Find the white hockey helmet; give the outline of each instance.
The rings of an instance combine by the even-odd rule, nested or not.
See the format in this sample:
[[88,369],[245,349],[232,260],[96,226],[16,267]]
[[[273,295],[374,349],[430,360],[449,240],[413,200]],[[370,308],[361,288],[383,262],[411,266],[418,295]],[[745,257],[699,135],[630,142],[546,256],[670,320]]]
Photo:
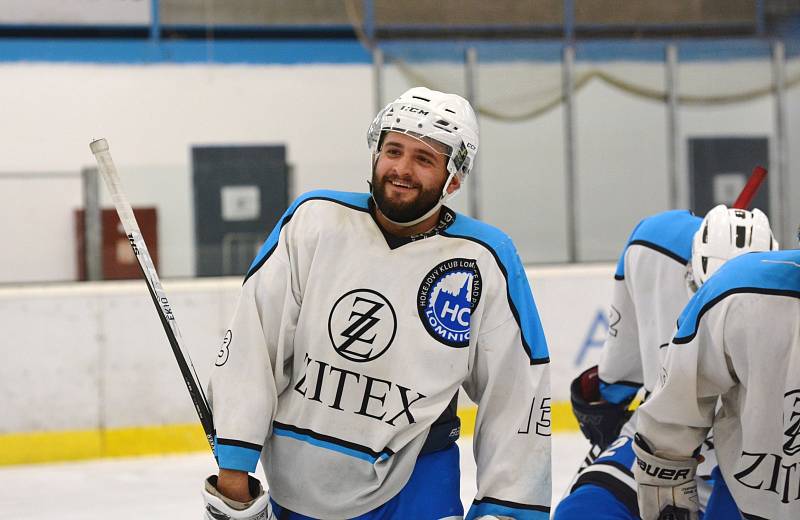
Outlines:
[[691,264],[692,276],[696,285],[700,286],[727,260],[747,252],[777,250],[778,244],[772,233],[767,216],[758,209],[748,210],[729,208],[719,204],[707,213],[693,239]]
[[419,139],[432,139],[449,147],[447,166],[448,177],[445,183],[440,204],[454,196],[458,190],[448,194],[447,188],[455,175],[462,183],[474,165],[479,143],[479,133],[477,119],[469,102],[456,94],[445,93],[422,87],[414,87],[405,92],[379,112],[370,126],[367,135],[367,143],[372,153],[373,165],[377,156],[383,135],[387,131],[403,133]]

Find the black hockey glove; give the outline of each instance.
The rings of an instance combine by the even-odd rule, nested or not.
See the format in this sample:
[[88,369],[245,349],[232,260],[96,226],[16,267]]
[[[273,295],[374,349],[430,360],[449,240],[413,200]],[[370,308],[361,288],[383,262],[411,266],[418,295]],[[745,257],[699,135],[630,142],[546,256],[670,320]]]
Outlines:
[[572,409],[584,436],[593,444],[598,446],[603,450],[618,436],[624,423],[629,419],[632,413],[628,409],[629,402],[615,404],[604,400],[600,393],[599,384],[598,367],[594,366],[586,370],[573,380],[570,387]]

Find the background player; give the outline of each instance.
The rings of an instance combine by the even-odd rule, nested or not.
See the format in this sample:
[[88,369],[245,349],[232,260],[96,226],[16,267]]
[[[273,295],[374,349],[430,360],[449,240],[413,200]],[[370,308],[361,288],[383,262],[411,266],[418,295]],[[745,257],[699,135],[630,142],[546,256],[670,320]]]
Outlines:
[[[638,518],[636,487],[632,476],[633,454],[631,444],[636,427],[636,414],[629,418],[628,406],[641,386],[649,393],[654,387],[661,368],[663,349],[674,332],[675,321],[692,293],[710,277],[727,259],[749,251],[777,249],[767,218],[760,210],[729,209],[721,205],[712,209],[702,220],[685,210],[668,211],[645,219],[635,227],[618,262],[613,298],[609,314],[609,330],[600,366],[588,369],[572,382],[571,389],[573,409],[584,434],[602,452],[595,462],[580,472],[567,497],[559,504],[555,519],[586,518],[590,511],[593,518]],[[710,473],[714,461],[712,452],[706,456],[706,474]],[[705,500],[710,492],[710,485],[703,488]]]
[[[640,510],[644,519],[655,519],[667,508],[678,518],[695,518],[697,507],[691,498],[695,493],[693,476],[698,461],[692,456],[712,426],[715,432],[715,447],[723,480],[717,479],[715,493],[726,483],[743,518],[800,519],[800,441],[800,250],[748,254],[730,261],[700,289],[680,316],[677,332],[667,350],[664,368],[653,395],[639,410],[638,431],[634,448],[638,461],[635,469]],[[740,516],[735,512],[725,519]],[[719,396],[721,405],[715,413]]]
[[450,210],[442,204],[458,191],[476,158],[479,131],[472,108],[462,97],[414,87],[379,112],[367,135],[372,154],[371,193],[311,192],[296,199],[268,238],[246,277],[236,312],[210,379],[220,473],[207,479],[204,493],[209,518],[250,518],[267,508],[267,498],[251,476],[260,457],[268,479],[271,512],[280,519],[323,518],[461,518],[457,438],[459,426],[455,411],[459,386],[478,404],[474,443],[478,492],[466,518],[494,515],[525,519],[548,519],[551,489],[548,350],[524,270],[510,239],[499,230]]

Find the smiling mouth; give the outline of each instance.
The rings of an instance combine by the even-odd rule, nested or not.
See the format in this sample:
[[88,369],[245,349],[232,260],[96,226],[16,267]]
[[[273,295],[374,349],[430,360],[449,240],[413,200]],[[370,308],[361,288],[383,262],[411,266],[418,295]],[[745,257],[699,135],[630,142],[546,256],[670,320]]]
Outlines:
[[397,180],[392,180],[388,182],[393,186],[397,188],[404,189],[414,189],[417,187],[411,183]]

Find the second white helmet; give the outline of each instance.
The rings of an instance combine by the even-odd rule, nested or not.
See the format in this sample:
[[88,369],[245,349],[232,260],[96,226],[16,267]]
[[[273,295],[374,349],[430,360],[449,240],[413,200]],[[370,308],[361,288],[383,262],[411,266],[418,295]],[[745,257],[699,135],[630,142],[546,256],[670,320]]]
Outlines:
[[693,239],[691,264],[692,276],[696,285],[700,286],[729,259],[747,252],[777,250],[778,244],[773,235],[767,216],[757,208],[751,211],[741,209],[729,208],[719,204],[707,213]]

